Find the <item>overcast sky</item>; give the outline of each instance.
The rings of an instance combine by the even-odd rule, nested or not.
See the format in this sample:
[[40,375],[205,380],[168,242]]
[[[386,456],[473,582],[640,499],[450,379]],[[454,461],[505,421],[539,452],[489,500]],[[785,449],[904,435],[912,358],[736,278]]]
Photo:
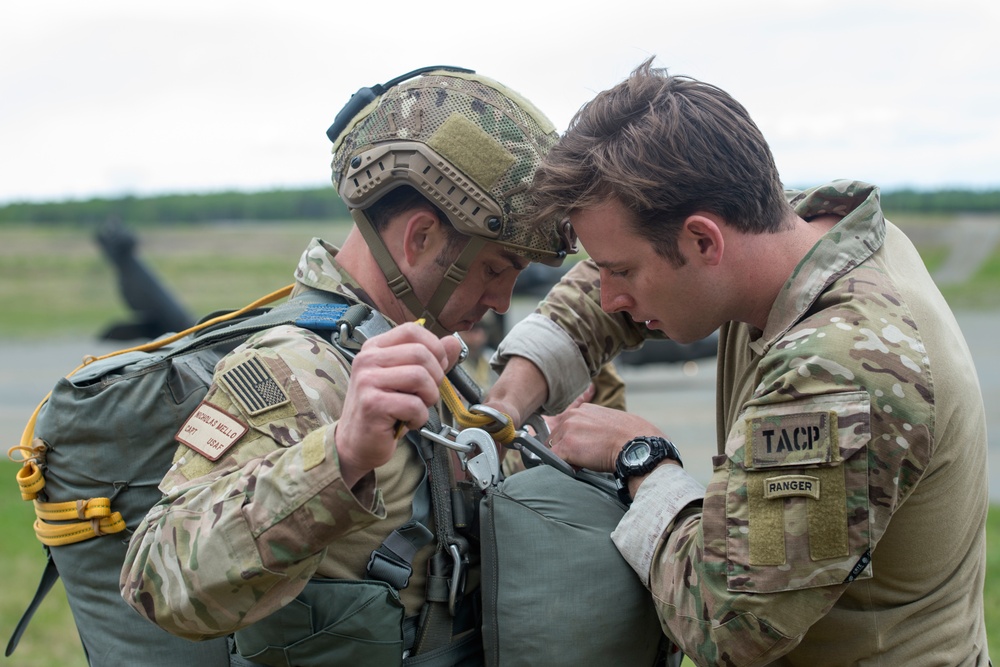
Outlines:
[[598,92],[617,83],[645,58],[656,55],[656,65],[721,86],[746,106],[771,144],[785,185],[800,186],[843,177],[869,180],[885,187],[1000,187],[1000,3],[996,0],[687,0],[606,1],[520,0],[450,2],[310,0],[265,2],[250,0],[4,0],[0,14],[0,203],[123,195],[329,185],[328,124],[354,91],[428,64],[469,66],[529,96],[563,131],[575,111]]

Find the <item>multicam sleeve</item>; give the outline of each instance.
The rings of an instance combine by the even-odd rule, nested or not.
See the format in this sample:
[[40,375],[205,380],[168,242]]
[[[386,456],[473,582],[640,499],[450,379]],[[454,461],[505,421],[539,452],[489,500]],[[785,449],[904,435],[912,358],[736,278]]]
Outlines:
[[[225,635],[265,617],[296,596],[318,567],[328,545],[337,537],[365,527],[385,515],[372,473],[352,491],[342,482],[333,439],[347,381],[347,366],[317,338],[274,329],[250,346],[236,350],[216,368],[215,381],[201,408],[181,427],[194,429],[164,481],[165,498],[151,509],[131,539],[121,580],[123,598],[143,615],[170,632],[194,640]],[[227,415],[235,426],[215,427],[225,449],[213,463],[195,449],[204,449],[205,438],[195,438],[209,416],[224,422]],[[240,380],[253,374],[254,383]]]
[[[925,463],[914,453],[926,450],[923,436],[915,428],[905,449],[878,431],[906,408],[900,392],[877,392],[882,401],[897,401],[892,413],[882,413],[864,387],[885,381],[874,345],[866,347],[867,339],[855,344],[855,354],[866,354],[872,373],[864,378],[845,376],[835,359],[811,353],[799,337],[797,346],[776,346],[760,366],[762,380],[727,434],[725,453],[713,458],[713,471],[701,512],[650,528],[622,522],[613,539],[651,590],[667,634],[698,664],[768,664],[795,647],[812,625],[826,615],[852,581],[871,578],[876,545],[892,515],[890,507],[881,507],[874,501],[888,496],[877,487],[882,477],[870,468],[875,463],[886,470],[922,470]],[[653,474],[642,484],[628,513],[649,514],[668,503],[673,484],[657,484]],[[849,346],[833,326],[814,344],[826,353]],[[639,543],[650,548],[645,561]],[[893,382],[905,375],[896,367]]]
[[511,356],[520,356],[530,359],[542,372],[549,386],[549,399],[544,408],[550,413],[559,413],[584,390],[603,365],[623,350],[637,348],[647,339],[661,336],[632,321],[626,314],[607,314],[601,309],[599,270],[591,260],[584,260],[573,267],[540,303],[534,313],[517,324],[503,340],[492,362],[499,372]]
[[[662,515],[658,523],[650,518],[687,500],[677,498],[683,486],[671,466],[662,466],[642,484],[630,509],[612,538],[651,590],[665,631],[697,664],[766,665],[795,647],[813,624],[826,615],[851,581],[871,577],[870,559],[875,543],[868,498],[868,393],[855,391],[814,396],[774,405],[748,407],[730,433],[725,454],[714,458],[714,474],[707,489],[701,511]],[[664,467],[676,475],[660,475]],[[629,520],[633,513],[646,520]]]

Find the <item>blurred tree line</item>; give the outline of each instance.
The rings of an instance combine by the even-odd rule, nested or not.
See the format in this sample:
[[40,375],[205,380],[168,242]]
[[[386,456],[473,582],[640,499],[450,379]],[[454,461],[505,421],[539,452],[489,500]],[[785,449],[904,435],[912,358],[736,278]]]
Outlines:
[[[40,203],[18,202],[0,206],[0,222],[35,223],[91,223],[100,224],[113,219],[127,221],[132,224],[199,223],[213,221],[296,220],[329,220],[350,217],[347,209],[332,186],[318,188],[277,190],[254,192],[232,191],[202,194],[177,194],[141,197],[131,196]],[[969,190],[953,189],[931,190],[900,189],[881,192],[885,212],[926,213],[1000,213],[1000,190]]]
[[204,194],[176,194],[140,197],[132,196],[38,203],[16,202],[0,207],[0,222],[61,223],[93,223],[100,224],[113,219],[127,221],[131,224],[198,223],[214,221],[297,220],[328,220],[349,217],[348,210],[332,186],[321,188],[251,192],[230,191]]
[[881,198],[884,210],[888,213],[896,212],[917,213],[1000,213],[1000,190],[971,190],[953,189],[931,190],[900,189],[881,192]]

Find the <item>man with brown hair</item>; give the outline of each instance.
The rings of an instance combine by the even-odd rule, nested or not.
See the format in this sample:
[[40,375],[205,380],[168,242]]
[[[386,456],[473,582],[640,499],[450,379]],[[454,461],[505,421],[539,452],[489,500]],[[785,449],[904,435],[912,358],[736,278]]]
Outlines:
[[574,465],[616,473],[622,498],[634,501],[611,538],[653,594],[665,632],[699,665],[989,664],[982,599],[988,496],[984,407],[971,356],[957,323],[910,241],[882,215],[876,186],[843,180],[801,192],[784,192],[769,147],[742,105],[717,87],[652,68],[648,60],[626,80],[583,106],[536,176],[536,201],[546,216],[567,214],[591,260],[574,267],[532,315],[515,328],[498,350],[498,365],[506,364],[490,402],[516,418],[541,406],[558,413],[607,359],[656,335],[690,343],[719,328],[717,423],[718,454],[707,490],[682,468],[680,451],[654,425],[635,415],[610,415],[599,407],[582,403],[557,419],[552,448]]

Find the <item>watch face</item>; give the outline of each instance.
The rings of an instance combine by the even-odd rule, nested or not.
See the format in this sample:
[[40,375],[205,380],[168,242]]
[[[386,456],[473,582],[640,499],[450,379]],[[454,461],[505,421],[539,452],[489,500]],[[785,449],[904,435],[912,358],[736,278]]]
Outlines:
[[629,447],[623,452],[622,458],[624,463],[630,466],[642,464],[647,459],[651,452],[650,446],[646,442],[641,442]]

